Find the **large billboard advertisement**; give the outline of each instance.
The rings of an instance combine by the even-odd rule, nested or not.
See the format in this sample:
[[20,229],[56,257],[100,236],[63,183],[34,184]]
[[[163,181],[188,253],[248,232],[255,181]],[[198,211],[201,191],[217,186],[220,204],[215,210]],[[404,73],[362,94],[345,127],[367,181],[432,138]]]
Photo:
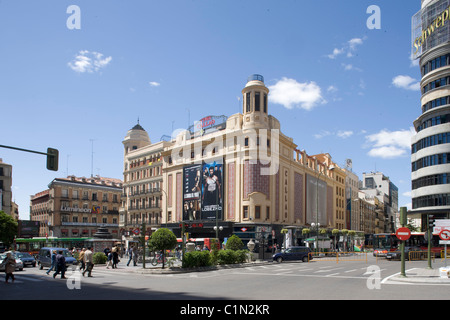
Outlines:
[[183,185],[183,221],[212,220],[218,219],[223,220],[223,190],[224,172],[223,161],[213,161],[211,162],[205,162],[202,164],[185,167],[183,171],[184,182]]
[[412,18],[412,59],[418,59],[429,50],[439,45],[450,41],[450,0],[440,0],[436,1],[433,1],[417,13]]

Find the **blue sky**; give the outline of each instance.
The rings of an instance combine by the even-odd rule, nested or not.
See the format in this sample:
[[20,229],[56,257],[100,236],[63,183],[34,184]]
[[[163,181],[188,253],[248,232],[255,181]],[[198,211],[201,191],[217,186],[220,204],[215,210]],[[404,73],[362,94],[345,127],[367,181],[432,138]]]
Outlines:
[[[122,179],[123,157],[122,140],[138,118],[153,142],[207,115],[230,115],[241,111],[241,92],[248,76],[255,73],[263,75],[270,90],[269,113],[281,121],[281,130],[310,155],[328,151],[335,162],[343,166],[347,157],[353,160],[353,171],[362,179],[362,172],[381,171],[399,187],[399,206],[408,206],[411,201],[410,138],[414,120],[420,115],[419,67],[410,58],[411,34],[411,18],[420,8],[420,1],[334,0],[309,1],[297,0],[270,1],[258,0],[214,0],[128,1],[110,0],[82,1],[45,0],[33,1],[1,0],[0,5],[0,114],[2,126],[0,144],[41,151],[51,147],[60,151],[59,172],[46,171],[44,156],[0,148],[0,158],[13,166],[13,196],[19,207],[21,219],[29,219],[30,196],[45,189],[54,178],[69,175],[90,177],[93,146],[93,175]],[[366,12],[370,4],[380,7],[381,29],[369,29],[366,23],[371,15]],[[72,15],[67,10],[72,4],[80,8],[80,29],[68,29],[66,22]]]

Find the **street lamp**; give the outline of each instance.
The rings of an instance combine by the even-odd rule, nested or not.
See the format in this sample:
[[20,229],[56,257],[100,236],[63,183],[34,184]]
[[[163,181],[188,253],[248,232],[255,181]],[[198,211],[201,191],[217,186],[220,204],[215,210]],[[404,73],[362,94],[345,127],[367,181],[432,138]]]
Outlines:
[[[316,186],[316,223],[311,223],[311,225],[314,229],[314,226],[317,226],[316,240],[317,242],[317,249],[319,246],[319,234],[318,236],[320,224],[319,221],[319,182],[321,174],[325,174],[326,170],[325,168],[323,171],[319,171],[319,173],[317,177]],[[330,171],[334,170],[335,169],[334,165],[332,165],[327,169]]]
[[[216,238],[219,239],[219,235],[217,234],[219,234],[219,230],[221,231],[223,230],[223,226],[219,226],[219,228],[217,225],[215,226],[212,228],[215,230],[216,234]],[[217,224],[217,220],[216,219],[216,224]]]
[[319,243],[318,235],[319,231],[320,223],[316,222],[317,223],[312,222],[311,225],[311,226],[314,230],[316,227],[316,241],[315,250],[318,251]]

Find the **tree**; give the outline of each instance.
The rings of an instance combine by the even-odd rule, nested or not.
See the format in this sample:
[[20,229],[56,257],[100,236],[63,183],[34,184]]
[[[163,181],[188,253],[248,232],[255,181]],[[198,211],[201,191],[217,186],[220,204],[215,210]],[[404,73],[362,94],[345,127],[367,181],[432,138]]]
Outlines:
[[236,235],[232,235],[227,241],[226,246],[226,248],[232,250],[236,251],[242,249],[242,248],[244,245],[241,239]]
[[18,230],[18,223],[10,216],[3,211],[0,211],[0,241],[4,243],[6,247],[8,247],[13,243],[14,239],[14,238],[17,234]]
[[177,239],[173,232],[166,228],[160,228],[154,233],[150,236],[148,241],[148,245],[151,251],[163,251],[163,262],[162,267],[164,270],[165,260],[165,251],[174,249],[177,244]]

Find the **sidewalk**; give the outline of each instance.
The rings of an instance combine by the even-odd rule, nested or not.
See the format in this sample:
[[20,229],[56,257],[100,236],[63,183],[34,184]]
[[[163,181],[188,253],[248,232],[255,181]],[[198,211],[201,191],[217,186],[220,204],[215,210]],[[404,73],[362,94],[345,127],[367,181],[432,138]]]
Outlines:
[[424,268],[416,268],[405,271],[406,277],[401,276],[400,273],[394,275],[388,278],[389,281],[403,282],[412,283],[445,284],[450,284],[450,278],[441,278],[440,276],[439,267],[436,267],[432,269]]

